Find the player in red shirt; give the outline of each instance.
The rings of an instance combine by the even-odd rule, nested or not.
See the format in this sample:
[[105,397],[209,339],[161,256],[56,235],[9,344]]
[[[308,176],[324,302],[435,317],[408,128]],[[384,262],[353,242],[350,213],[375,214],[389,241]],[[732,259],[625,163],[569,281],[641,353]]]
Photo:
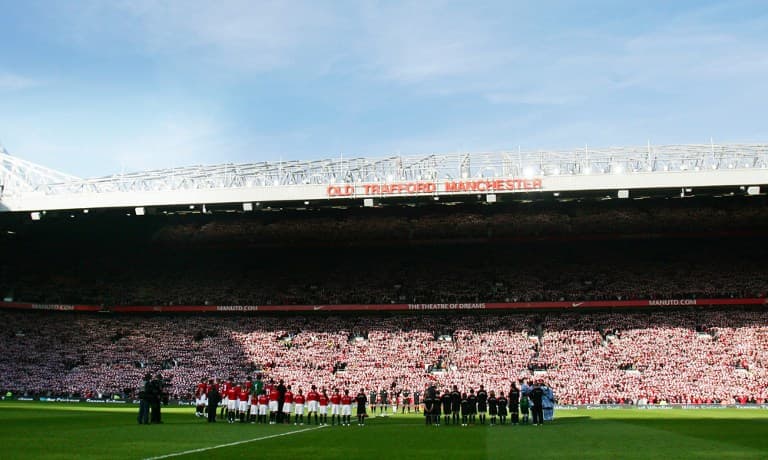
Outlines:
[[245,388],[250,395],[252,393],[253,385],[252,377],[250,376],[248,376],[244,384],[244,390]]
[[279,405],[279,393],[274,385],[273,381],[268,387],[268,393],[270,417],[270,424],[275,424],[277,420],[277,416]]
[[342,413],[341,413],[343,421],[345,426],[350,426],[351,422],[351,406],[353,399],[349,394],[349,390],[345,388],[344,394],[341,398],[341,409]]
[[294,399],[294,395],[290,385],[287,385],[286,391],[284,395],[283,412],[285,416],[285,423],[289,424],[293,407]]
[[320,394],[318,399],[320,419],[321,425],[327,426],[327,414],[328,410],[329,398],[326,393],[326,391],[323,387],[322,393]]
[[254,424],[258,415],[258,396],[255,394],[250,394],[250,404],[248,420],[251,424]]
[[340,408],[341,400],[341,396],[337,387],[333,394],[330,398],[331,404],[332,426],[336,424],[337,418],[340,426],[342,423]]
[[224,381],[221,385],[219,389],[220,393],[222,397],[220,414],[220,418],[228,417],[228,396],[230,388],[234,388],[234,380],[231,376],[228,381]]
[[258,417],[258,423],[262,423],[266,424],[267,422],[268,397],[264,392],[258,395],[259,414]]
[[304,409],[305,397],[302,391],[299,387],[298,393],[293,397],[295,408],[295,412],[294,425],[299,424],[304,425]]
[[319,394],[316,390],[316,386],[312,385],[310,390],[307,394],[306,398],[307,402],[307,423],[311,424],[312,413],[314,413],[314,418],[316,426],[318,423]]
[[240,391],[238,397],[238,409],[237,407],[239,418],[241,423],[245,423],[249,408],[249,399],[250,395],[248,389],[244,387],[239,387]]
[[206,379],[202,379],[196,388],[195,394],[196,402],[196,410],[195,414],[198,418],[204,416],[206,402],[207,388]]
[[239,393],[239,388],[233,387],[235,386],[230,386],[226,393],[227,397],[227,417],[228,423],[234,423],[234,420],[236,412]]

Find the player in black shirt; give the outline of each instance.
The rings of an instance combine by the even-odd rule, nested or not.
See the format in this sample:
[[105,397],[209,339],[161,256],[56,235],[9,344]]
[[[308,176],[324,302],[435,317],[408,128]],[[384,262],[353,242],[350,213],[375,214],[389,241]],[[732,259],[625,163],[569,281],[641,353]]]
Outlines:
[[498,410],[498,404],[496,396],[494,391],[491,391],[487,401],[488,402],[488,406],[490,418],[490,422],[491,426],[495,426]]
[[380,392],[379,399],[379,405],[381,416],[386,416],[387,407],[389,403],[389,397],[388,393],[385,388],[382,388]]
[[471,404],[468,397],[466,393],[462,393],[461,398],[461,406],[462,422],[462,426],[467,426],[469,417],[471,412],[470,406]]
[[530,391],[529,395],[532,402],[532,407],[533,425],[543,425],[543,401],[544,392],[539,383],[535,383],[534,388]]
[[508,403],[507,399],[504,395],[503,391],[500,391],[499,396],[497,401],[498,407],[498,412],[500,424],[503,425],[506,423],[507,411],[507,403]]
[[359,426],[364,426],[365,419],[367,414],[366,413],[366,408],[367,398],[363,388],[359,392],[356,397],[357,405],[357,412],[358,422]]
[[440,427],[441,404],[441,399],[439,394],[435,393],[433,397],[433,409],[432,414],[433,420],[433,424]]
[[370,393],[369,394],[369,405],[371,409],[372,413],[372,416],[375,417],[376,410],[376,406],[377,394],[376,389],[371,389]]
[[520,391],[513,381],[512,384],[509,395],[509,411],[511,414],[511,422],[514,426],[519,423],[519,411]]
[[488,411],[488,407],[487,403],[488,395],[483,385],[480,385],[479,389],[477,393],[477,410],[479,414],[480,423],[484,425],[486,420],[486,414]]
[[452,401],[451,395],[446,387],[441,398],[442,407],[444,423],[448,425],[450,421]]
[[454,385],[450,396],[451,398],[451,411],[453,420],[453,424],[457,425],[459,423],[459,419],[461,406],[461,394],[458,390],[456,385]]
[[469,415],[470,423],[474,424],[476,419],[477,407],[477,398],[475,394],[473,389],[470,389],[468,397],[469,409],[470,410]]
[[426,425],[431,425],[432,421],[435,401],[428,392],[426,392],[423,400],[424,406],[424,413]]

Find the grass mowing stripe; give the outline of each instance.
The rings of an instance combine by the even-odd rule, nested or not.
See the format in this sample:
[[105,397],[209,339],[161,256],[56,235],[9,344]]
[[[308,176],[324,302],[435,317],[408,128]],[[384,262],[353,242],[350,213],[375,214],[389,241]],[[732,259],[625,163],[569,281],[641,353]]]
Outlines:
[[325,426],[316,426],[318,427],[309,428],[271,435],[252,439],[239,441],[208,447],[195,449],[152,457],[149,457],[143,460],[156,460],[180,456],[228,447],[254,442],[278,437],[325,428]]

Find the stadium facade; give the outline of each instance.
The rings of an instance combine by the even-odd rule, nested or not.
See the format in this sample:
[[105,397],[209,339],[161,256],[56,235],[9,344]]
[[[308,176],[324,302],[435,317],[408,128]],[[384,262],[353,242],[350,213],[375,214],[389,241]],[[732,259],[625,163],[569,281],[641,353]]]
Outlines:
[[43,212],[111,208],[123,208],[137,214],[182,206],[201,211],[205,206],[222,205],[233,210],[246,211],[273,205],[304,206],[350,205],[375,206],[391,200],[428,199],[439,201],[462,201],[466,196],[492,203],[501,198],[523,200],[552,195],[564,199],[592,194],[610,198],[643,198],[650,195],[723,194],[762,194],[768,184],[768,144],[711,145],[674,145],[550,151],[435,154],[415,156],[396,156],[380,159],[342,158],[313,161],[294,161],[183,167],[83,179],[43,167],[0,151],[0,212],[29,212],[37,220]]

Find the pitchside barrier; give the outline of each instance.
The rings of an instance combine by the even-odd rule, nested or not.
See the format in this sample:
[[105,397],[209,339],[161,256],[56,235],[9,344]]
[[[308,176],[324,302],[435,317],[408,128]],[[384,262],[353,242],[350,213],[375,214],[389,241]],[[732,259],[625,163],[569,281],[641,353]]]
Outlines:
[[531,302],[483,303],[443,303],[421,304],[353,304],[331,305],[240,305],[215,306],[211,305],[199,306],[104,306],[53,304],[40,304],[20,302],[0,302],[0,308],[22,310],[72,311],[91,312],[140,313],[212,312],[226,313],[261,312],[318,312],[329,311],[333,312],[354,311],[414,311],[491,310],[561,309],[648,308],[681,307],[714,307],[767,305],[768,298],[708,298],[704,299],[657,299],[578,301]]

